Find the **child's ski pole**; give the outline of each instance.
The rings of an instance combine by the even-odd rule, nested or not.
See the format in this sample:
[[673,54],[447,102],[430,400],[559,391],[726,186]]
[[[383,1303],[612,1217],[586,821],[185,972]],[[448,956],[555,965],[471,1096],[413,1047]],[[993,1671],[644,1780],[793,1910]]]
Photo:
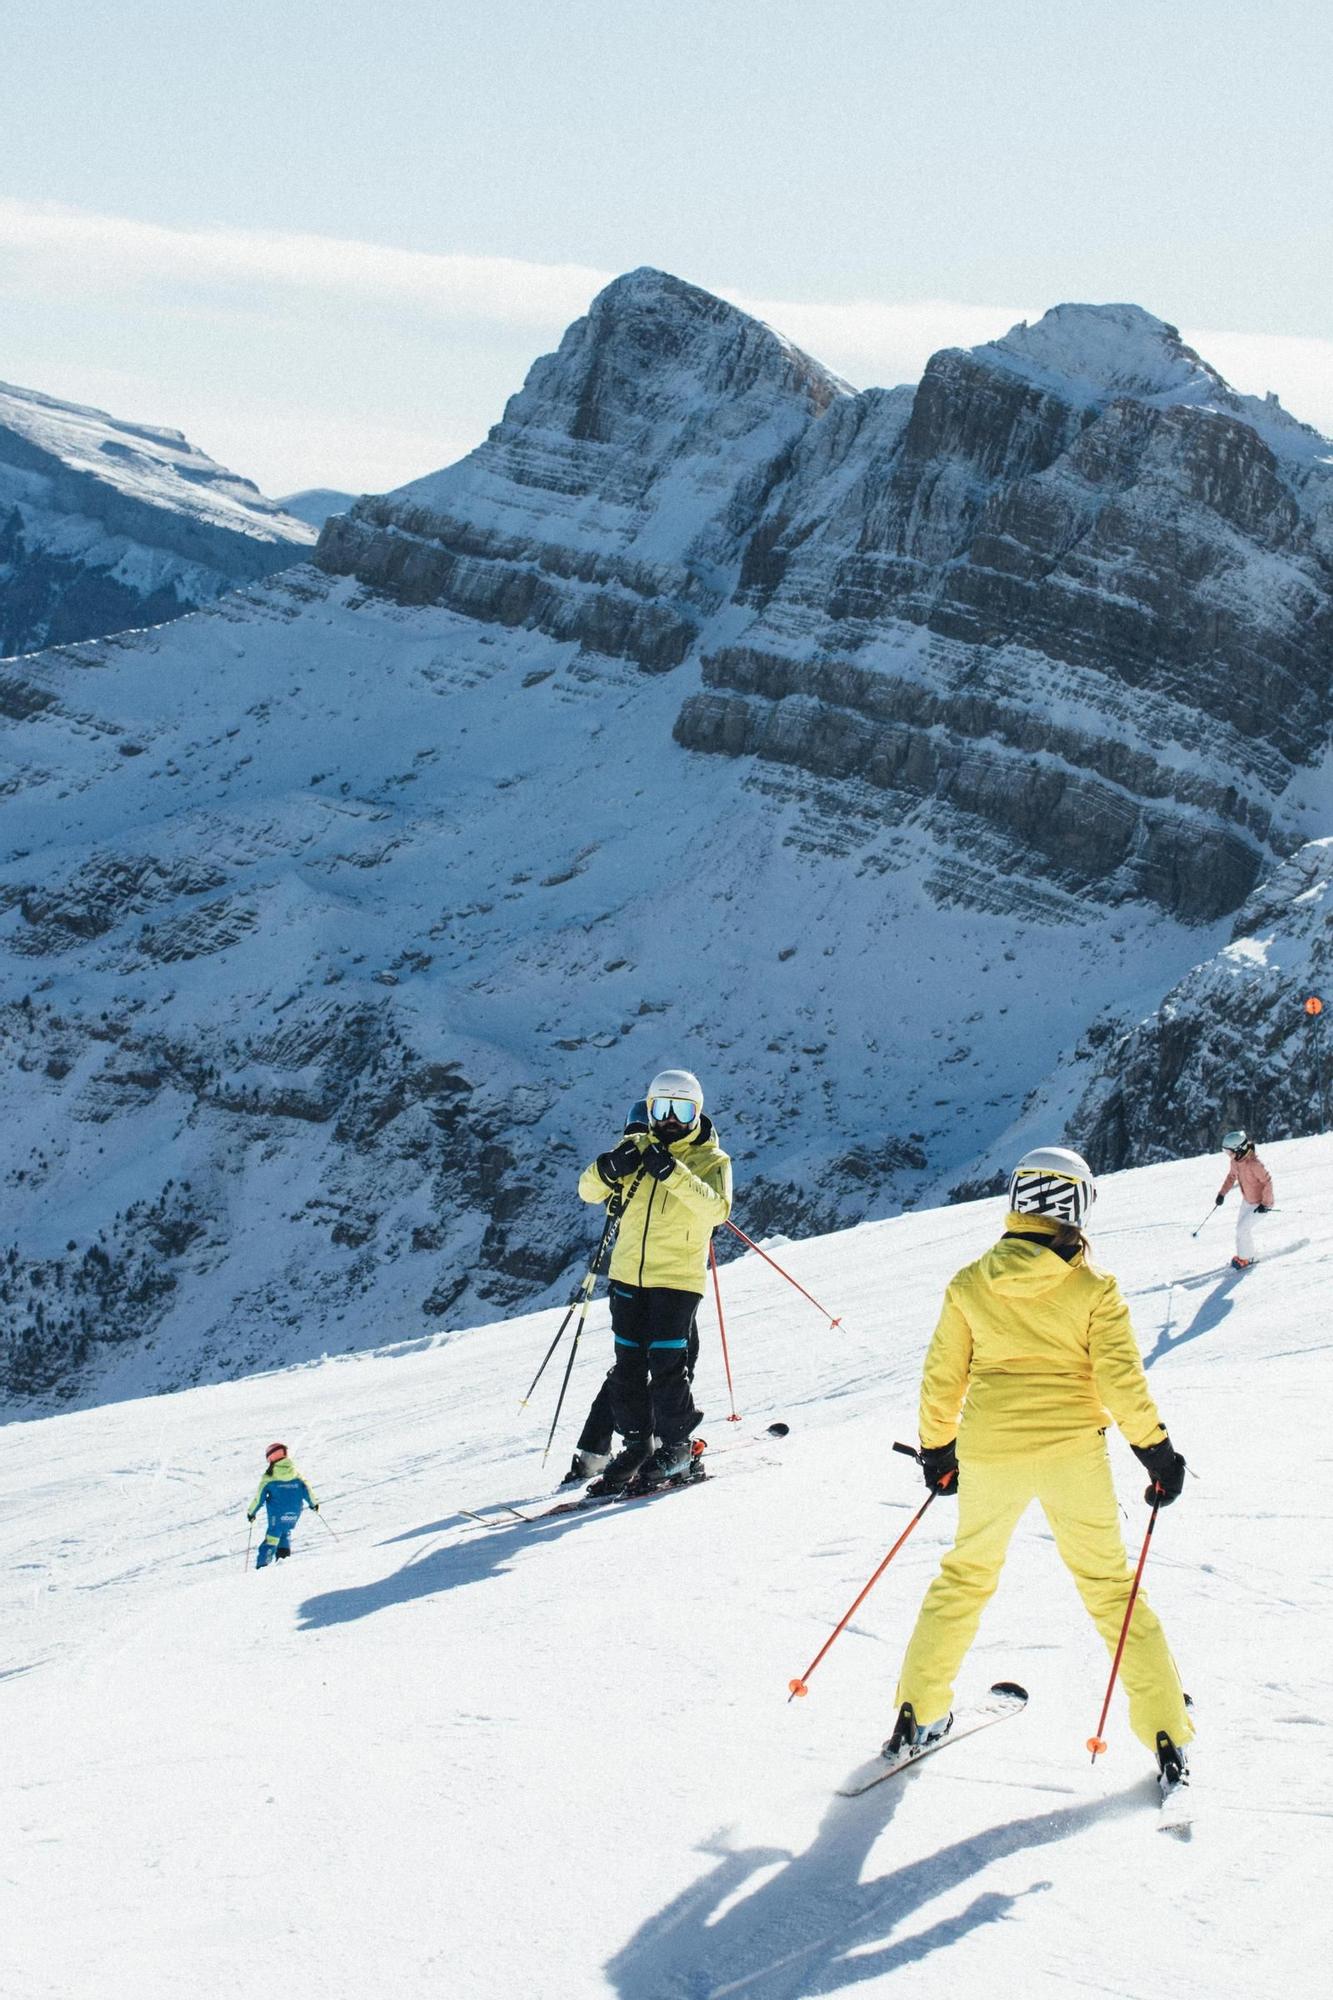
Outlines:
[[245,1554],[243,1560],[244,1566],[248,1571],[250,1553],[253,1535],[253,1521],[248,1519],[247,1532],[247,1540]]
[[1201,1222],[1191,1233],[1192,1238],[1197,1238],[1202,1229],[1215,1212],[1217,1208],[1221,1204],[1215,1204],[1210,1209]]

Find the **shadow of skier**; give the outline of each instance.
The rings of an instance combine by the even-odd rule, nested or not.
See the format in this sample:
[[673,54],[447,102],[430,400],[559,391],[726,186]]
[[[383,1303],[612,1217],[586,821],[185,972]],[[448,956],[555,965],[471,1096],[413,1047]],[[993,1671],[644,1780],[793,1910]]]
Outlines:
[[[300,1630],[353,1621],[390,1607],[449,1590],[476,1584],[504,1574],[519,1551],[610,1518],[620,1510],[613,1508],[550,1518],[540,1517],[529,1523],[470,1532],[464,1540],[411,1557],[396,1571],[369,1583],[330,1590],[308,1598],[300,1607]],[[428,1534],[434,1530],[460,1527],[457,1516],[410,1533]],[[397,1541],[410,1539],[408,1534],[392,1538]]]
[[1151,1351],[1144,1358],[1144,1369],[1150,1368],[1160,1359],[1192,1341],[1216,1330],[1232,1310],[1234,1291],[1243,1274],[1237,1271],[1226,1271],[1200,1304],[1192,1319],[1178,1333],[1172,1334],[1169,1301],[1166,1320]]
[[[896,1781],[882,1799],[835,1800],[809,1849],[800,1855],[759,1847],[736,1851],[714,1843],[702,1849],[719,1857],[716,1867],[646,1922],[604,1968],[621,2000],[799,2000],[840,1992],[922,1960],[1009,1914],[1018,1902],[1051,1886],[1040,1879],[1014,1894],[983,1890],[962,1911],[895,1938],[914,1916],[1002,1859],[1073,1837],[1094,1824],[1142,1807],[1141,1787],[1098,1801],[999,1824],[866,1881],[861,1879],[870,1851],[905,1795]],[[747,1897],[742,1893],[747,1880],[779,1863],[779,1870]],[[715,1916],[734,1895],[741,1899]]]

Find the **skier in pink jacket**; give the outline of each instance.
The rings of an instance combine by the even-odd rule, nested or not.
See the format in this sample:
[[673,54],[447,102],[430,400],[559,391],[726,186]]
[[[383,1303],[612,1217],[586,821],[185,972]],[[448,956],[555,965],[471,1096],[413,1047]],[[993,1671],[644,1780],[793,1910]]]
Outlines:
[[1220,1206],[1233,1186],[1239,1185],[1241,1200],[1236,1231],[1236,1247],[1231,1262],[1234,1269],[1243,1270],[1253,1264],[1253,1217],[1267,1212],[1274,1206],[1274,1192],[1270,1174],[1257,1155],[1253,1142],[1242,1128],[1225,1133],[1222,1144],[1231,1161],[1229,1171],[1216,1197],[1216,1205]]

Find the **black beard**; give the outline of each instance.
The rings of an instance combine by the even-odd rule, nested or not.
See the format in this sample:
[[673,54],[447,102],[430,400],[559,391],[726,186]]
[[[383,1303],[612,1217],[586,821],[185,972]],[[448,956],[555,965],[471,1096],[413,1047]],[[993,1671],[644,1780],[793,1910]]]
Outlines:
[[663,1144],[669,1146],[684,1138],[692,1128],[681,1124],[674,1118],[654,1125],[652,1129],[656,1138]]

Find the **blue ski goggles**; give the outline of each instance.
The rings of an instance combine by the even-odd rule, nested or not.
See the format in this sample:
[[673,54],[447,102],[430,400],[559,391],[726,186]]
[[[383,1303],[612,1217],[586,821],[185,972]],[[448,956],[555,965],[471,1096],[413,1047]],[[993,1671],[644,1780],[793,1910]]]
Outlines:
[[683,1126],[691,1126],[699,1116],[699,1106],[689,1098],[667,1097],[655,1097],[650,1101],[649,1110],[651,1121],[655,1124],[663,1124],[673,1120]]

